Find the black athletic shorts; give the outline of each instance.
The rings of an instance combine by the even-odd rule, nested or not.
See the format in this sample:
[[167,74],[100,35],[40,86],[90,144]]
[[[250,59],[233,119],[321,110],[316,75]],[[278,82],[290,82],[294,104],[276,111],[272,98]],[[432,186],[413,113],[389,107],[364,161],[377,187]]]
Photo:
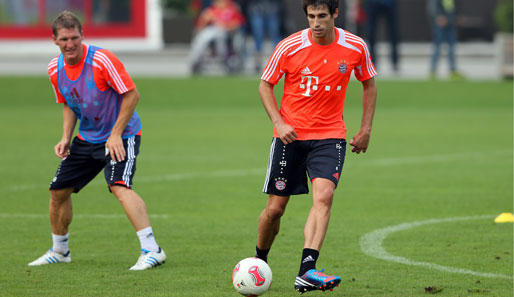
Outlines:
[[342,169],[344,161],[346,149],[346,141],[342,139],[302,140],[297,140],[285,146],[279,138],[274,138],[271,145],[269,160],[263,192],[269,194],[284,196],[300,194],[306,194],[309,192],[306,172],[308,174],[311,181],[316,178],[323,178],[331,180],[337,186]]
[[88,142],[75,137],[70,148],[70,154],[61,161],[56,174],[50,185],[50,190],[69,188],[74,188],[74,192],[77,193],[93,179],[103,168],[106,181],[108,185],[117,185],[124,186],[128,188],[132,188],[132,181],[136,168],[136,157],[139,152],[140,141],[141,136],[134,136],[123,140],[124,147],[126,151],[126,157],[124,161],[120,162],[115,162],[111,160],[110,154],[106,155],[105,143],[101,143],[97,144]]

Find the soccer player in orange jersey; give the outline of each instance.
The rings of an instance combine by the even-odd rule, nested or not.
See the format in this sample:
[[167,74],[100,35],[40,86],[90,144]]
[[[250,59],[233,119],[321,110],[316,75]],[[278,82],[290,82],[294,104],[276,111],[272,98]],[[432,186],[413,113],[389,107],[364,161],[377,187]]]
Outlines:
[[[143,270],[157,266],[164,262],[166,258],[165,253],[156,243],[147,213],[145,203],[136,192],[132,190],[132,181],[135,171],[141,136],[141,121],[135,109],[140,97],[135,85],[122,64],[111,51],[83,44],[82,26],[74,14],[65,10],[53,22],[53,40],[62,53],[51,61],[47,69],[57,98],[57,103],[63,103],[63,136],[54,148],[56,154],[61,160],[56,174],[50,185],[50,202],[49,213],[52,232],[53,246],[48,252],[27,265],[32,266],[72,262],[68,246],[69,238],[69,227],[73,216],[71,194],[77,193],[93,179],[103,169],[109,189],[118,199],[122,205],[128,218],[137,232],[141,246],[141,253],[137,262],[130,270]],[[79,122],[78,135],[72,140],[73,133],[78,118]]]
[[[274,126],[274,136],[271,147],[267,173],[263,191],[269,195],[266,206],[259,218],[256,256],[266,261],[270,249],[275,238],[279,231],[280,221],[291,195],[304,194],[308,193],[308,175],[312,184],[313,203],[304,228],[304,246],[299,272],[294,285],[296,290],[300,292],[315,290],[331,290],[340,283],[341,277],[327,275],[316,269],[316,264],[329,222],[334,191],[338,183],[344,161],[346,144],[346,131],[343,114],[346,89],[352,72],[363,85],[363,114],[360,131],[349,141],[354,153],[366,152],[369,142],[376,102],[375,69],[364,41],[359,37],[334,26],[334,21],[339,13],[337,0],[303,0],[303,6],[310,27],[286,38],[277,45],[261,77],[259,92],[263,104]],[[284,94],[281,100],[280,111],[273,91],[274,87],[284,76]]]

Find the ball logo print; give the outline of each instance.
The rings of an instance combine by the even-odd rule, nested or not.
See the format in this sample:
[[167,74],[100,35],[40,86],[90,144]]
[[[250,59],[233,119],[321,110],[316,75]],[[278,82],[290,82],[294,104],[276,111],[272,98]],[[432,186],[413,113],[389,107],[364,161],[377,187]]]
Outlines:
[[265,293],[269,288],[272,282],[272,273],[270,268],[267,263],[260,259],[255,257],[249,257],[251,258],[246,258],[237,263],[232,274],[232,279],[233,285],[237,292],[244,296],[259,296]]
[[234,280],[234,278],[235,274],[239,271],[240,265],[240,263],[238,263],[234,269],[233,272],[232,276],[232,280]]
[[253,266],[249,268],[248,273],[254,277],[256,286],[261,286],[265,283],[265,279],[261,274],[259,271],[259,267],[257,266]]

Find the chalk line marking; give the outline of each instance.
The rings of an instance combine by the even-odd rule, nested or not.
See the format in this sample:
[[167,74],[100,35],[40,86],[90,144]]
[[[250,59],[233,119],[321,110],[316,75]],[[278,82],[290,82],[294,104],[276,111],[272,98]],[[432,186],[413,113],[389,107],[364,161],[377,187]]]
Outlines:
[[382,245],[382,244],[386,237],[393,233],[418,227],[425,225],[450,222],[486,219],[491,219],[495,216],[487,215],[478,216],[460,217],[440,219],[433,219],[401,224],[384,228],[373,231],[362,236],[360,240],[360,246],[362,251],[369,256],[387,261],[399,263],[407,265],[419,266],[451,273],[466,274],[481,277],[495,278],[512,279],[512,276],[501,274],[477,272],[475,271],[465,269],[449,267],[432,263],[413,261],[406,258],[392,255],[387,252]]
[[[76,214],[72,216],[75,220],[77,218],[90,219],[124,219],[128,217],[124,214]],[[38,219],[42,218],[46,219],[50,218],[48,214],[37,214],[9,213],[0,213],[0,219],[5,218],[21,218]],[[148,214],[149,218],[154,219],[166,219],[170,216],[163,214]]]
[[[465,160],[475,158],[491,157],[491,155],[501,155],[508,154],[512,156],[512,150],[499,150],[488,152],[475,152],[459,153],[435,155],[428,155],[393,158],[386,158],[380,159],[359,161],[360,166],[380,166],[403,165],[451,161],[456,160]],[[263,179],[267,168],[256,168],[252,169],[226,170],[197,173],[180,173],[155,176],[139,176],[135,178],[135,183],[146,183],[169,181],[178,181],[199,178],[213,178],[224,177],[245,176],[262,175]],[[39,188],[44,189],[48,187],[48,184],[24,184],[20,185],[14,185],[7,188],[8,191],[15,192],[35,189]],[[103,178],[90,183],[90,185],[105,185]],[[344,166],[347,167],[352,167],[352,162]]]

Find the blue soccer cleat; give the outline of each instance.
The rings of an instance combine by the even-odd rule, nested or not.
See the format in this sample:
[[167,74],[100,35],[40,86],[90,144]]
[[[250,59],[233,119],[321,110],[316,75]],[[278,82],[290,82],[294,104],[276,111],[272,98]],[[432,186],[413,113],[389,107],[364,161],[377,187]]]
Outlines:
[[294,285],[297,292],[303,293],[314,290],[319,290],[324,291],[328,290],[332,291],[334,287],[338,286],[341,281],[341,277],[337,276],[329,276],[323,273],[324,270],[318,271],[314,269],[311,269],[301,276],[297,276]]

